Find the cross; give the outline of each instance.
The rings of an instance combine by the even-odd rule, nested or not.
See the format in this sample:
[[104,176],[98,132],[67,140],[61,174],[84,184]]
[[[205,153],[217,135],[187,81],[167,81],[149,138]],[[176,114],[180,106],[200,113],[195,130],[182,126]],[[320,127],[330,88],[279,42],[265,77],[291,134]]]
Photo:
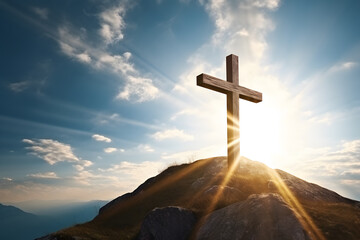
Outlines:
[[262,101],[262,93],[240,86],[239,85],[238,56],[232,54],[226,57],[226,77],[227,81],[222,80],[208,75],[203,73],[197,76],[197,85],[203,87],[222,93],[227,94],[227,135],[228,157],[228,169],[231,169],[234,163],[236,163],[240,158],[240,150],[239,111],[239,98],[247,100],[252,102],[257,103]]

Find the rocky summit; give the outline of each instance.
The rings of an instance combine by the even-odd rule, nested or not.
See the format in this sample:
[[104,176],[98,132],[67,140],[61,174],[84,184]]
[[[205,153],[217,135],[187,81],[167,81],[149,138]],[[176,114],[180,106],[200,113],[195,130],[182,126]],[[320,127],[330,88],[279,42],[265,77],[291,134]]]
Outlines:
[[313,239],[360,239],[360,202],[343,197],[332,191],[312,183],[303,180],[283,171],[271,169],[262,163],[243,158],[235,168],[228,171],[226,157],[216,157],[170,167],[158,175],[147,180],[132,192],[121,196],[115,199],[102,208],[97,216],[90,222],[72,227],[46,236],[41,239],[117,239],[150,240],[183,240],[187,239],[198,240],[240,240],[255,239],[259,240],[284,239],[304,240]]

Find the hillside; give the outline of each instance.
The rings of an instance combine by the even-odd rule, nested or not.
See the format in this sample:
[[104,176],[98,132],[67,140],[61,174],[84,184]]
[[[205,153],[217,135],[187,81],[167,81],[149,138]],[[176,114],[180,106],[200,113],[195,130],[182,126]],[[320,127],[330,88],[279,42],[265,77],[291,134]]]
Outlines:
[[[239,166],[228,175],[226,156],[197,161],[193,163],[170,167],[158,175],[147,180],[134,191],[115,199],[103,207],[97,217],[90,222],[59,231],[42,239],[137,239],[164,239],[172,233],[172,239],[217,239],[219,235],[223,239],[360,239],[360,203],[343,197],[334,192],[303,180],[281,170],[274,170],[261,163],[242,158]],[[178,236],[179,227],[189,231],[187,236]],[[237,233],[228,229],[240,229]]]

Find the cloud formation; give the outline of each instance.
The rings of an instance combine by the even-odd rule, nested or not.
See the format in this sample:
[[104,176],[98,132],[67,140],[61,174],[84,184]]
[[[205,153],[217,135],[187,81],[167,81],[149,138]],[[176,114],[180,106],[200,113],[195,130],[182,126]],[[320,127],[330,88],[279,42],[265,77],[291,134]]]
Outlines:
[[75,169],[79,170],[77,171],[82,171],[87,167],[89,167],[93,165],[93,162],[92,162],[88,160],[81,160],[78,164],[74,165],[73,165]]
[[13,181],[13,179],[8,177],[2,177],[0,180],[9,181],[7,182]]
[[151,136],[156,140],[160,141],[168,139],[179,139],[185,141],[190,141],[194,139],[195,138],[191,135],[187,134],[182,130],[178,130],[180,129],[172,128],[174,129],[169,129],[157,132],[152,135]]
[[138,163],[128,162],[129,161],[124,161],[119,164],[115,164],[110,167],[111,168],[103,169],[98,169],[102,172],[105,172],[115,174],[124,174],[128,176],[132,181],[136,181],[137,183],[138,184],[150,177],[154,176],[155,175],[161,170],[165,167],[164,162],[160,162],[146,161]]
[[31,82],[27,81],[21,81],[19,82],[11,83],[9,86],[11,90],[18,93],[23,91],[27,89],[31,84]]
[[136,77],[132,76],[128,76],[128,81],[125,86],[123,90],[118,94],[116,98],[118,99],[131,100],[137,102],[142,102],[150,100],[157,98],[159,93],[159,89],[154,86],[152,80],[148,78]]
[[106,43],[109,44],[116,42],[123,39],[124,38],[123,31],[126,25],[125,24],[124,18],[123,18],[126,12],[125,6],[123,5],[119,5],[121,6],[118,6],[107,9],[101,13],[99,17],[100,21],[100,25],[101,27],[99,31],[99,33]]
[[97,134],[93,134],[95,135],[92,135],[92,138],[97,141],[100,141],[110,143],[112,140],[109,138],[102,135]]
[[43,173],[29,174],[26,176],[34,178],[47,179],[57,179],[59,178],[55,172],[47,172]]
[[320,181],[326,186],[329,182],[330,179],[332,183],[336,182],[338,185],[338,189],[346,189],[346,186],[351,186],[352,189],[350,194],[355,196],[360,193],[360,189],[355,192],[353,187],[360,183],[360,139],[349,141],[344,141],[338,150],[334,149],[326,149],[322,151],[320,156],[316,156],[312,159],[303,162],[297,165],[297,169],[301,169],[302,174],[306,175],[310,178],[314,178],[318,181]]
[[136,148],[142,152],[153,152],[155,151],[150,145],[146,144],[141,144]]
[[339,63],[335,65],[330,68],[329,72],[336,72],[349,70],[357,66],[358,64],[357,62],[349,61],[345,62]]
[[30,154],[34,155],[44,160],[51,165],[53,165],[59,162],[80,162],[80,159],[74,154],[70,145],[59,142],[55,140],[49,139],[38,139],[32,140],[28,139],[24,139],[21,141],[30,145],[30,147],[26,147],[27,150],[30,150]]
[[59,41],[60,48],[62,52],[63,53],[69,57],[83,63],[91,64],[92,60],[91,56],[87,53],[86,48],[81,42],[82,40],[79,36],[73,35],[70,33],[68,28],[64,26],[63,26],[58,29]]
[[49,11],[47,8],[33,7],[32,9],[34,13],[44,20],[47,20],[48,19]]
[[82,63],[87,64],[93,68],[100,70],[109,70],[118,75],[121,80],[125,80],[122,88],[116,96],[116,99],[125,100],[139,103],[152,100],[159,97],[160,90],[154,84],[152,79],[145,77],[135,68],[134,64],[131,60],[132,54],[128,51],[121,54],[113,54],[105,47],[109,44],[117,42],[124,38],[123,31],[126,25],[123,17],[127,9],[126,2],[122,2],[119,6],[112,7],[105,10],[99,14],[99,23],[101,27],[99,33],[104,41],[104,43],[97,46],[91,45],[89,39],[86,29],[76,29],[68,24],[63,25],[58,28],[57,37],[61,52],[72,59]]
[[200,113],[199,112],[197,109],[193,108],[187,108],[185,109],[184,109],[176,113],[169,119],[174,120],[175,120],[182,116],[188,115],[193,116]]
[[105,148],[104,151],[106,153],[112,153],[118,151],[118,149],[113,147],[107,147],[109,148]]

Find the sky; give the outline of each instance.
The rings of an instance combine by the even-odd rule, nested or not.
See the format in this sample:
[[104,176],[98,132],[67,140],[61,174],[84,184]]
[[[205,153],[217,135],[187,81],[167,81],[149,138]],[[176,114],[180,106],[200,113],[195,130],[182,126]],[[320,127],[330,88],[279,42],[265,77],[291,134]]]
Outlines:
[[255,104],[240,99],[240,147],[241,155],[287,172],[335,191],[347,197],[360,200],[360,74],[360,2],[356,0],[337,1],[333,0],[292,1],[286,0],[146,0],[88,1],[0,0],[0,202],[12,203],[37,200],[110,200],[124,193],[131,191],[148,178],[157,174],[171,165],[191,162],[198,159],[226,155],[226,95],[196,86],[196,76],[203,72],[225,80],[225,57],[231,53],[239,56],[239,84],[263,93],[263,102]]

